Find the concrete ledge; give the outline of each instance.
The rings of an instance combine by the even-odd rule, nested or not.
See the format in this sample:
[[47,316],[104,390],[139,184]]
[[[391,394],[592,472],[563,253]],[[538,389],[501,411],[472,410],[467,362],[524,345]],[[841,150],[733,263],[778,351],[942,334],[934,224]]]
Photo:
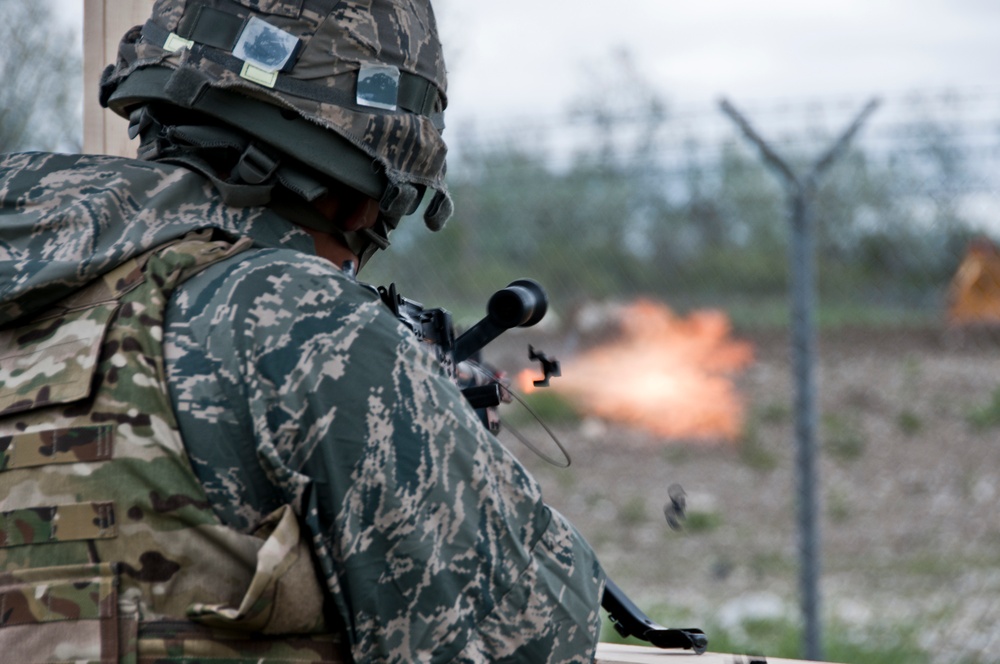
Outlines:
[[690,651],[680,650],[664,650],[639,646],[599,643],[597,649],[596,664],[673,664],[677,663],[696,664],[811,664],[805,661],[733,654],[723,654],[707,652],[702,655],[697,655]]

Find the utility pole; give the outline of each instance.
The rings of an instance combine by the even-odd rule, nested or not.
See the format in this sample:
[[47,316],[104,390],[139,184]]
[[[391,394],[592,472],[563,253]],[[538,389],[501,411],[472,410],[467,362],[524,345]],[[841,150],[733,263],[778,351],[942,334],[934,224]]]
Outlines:
[[791,278],[792,346],[795,393],[795,439],[797,451],[797,481],[800,563],[800,599],[804,625],[803,656],[810,660],[822,660],[819,578],[821,574],[821,554],[819,520],[819,476],[817,470],[818,453],[816,440],[817,418],[815,378],[816,352],[815,310],[818,297],[816,293],[814,222],[813,205],[820,178],[846,150],[849,144],[878,104],[873,98],[835,142],[813,165],[809,172],[800,177],[771,147],[729,101],[722,99],[720,108],[759,150],[765,163],[777,173],[785,187],[792,233],[789,254]]

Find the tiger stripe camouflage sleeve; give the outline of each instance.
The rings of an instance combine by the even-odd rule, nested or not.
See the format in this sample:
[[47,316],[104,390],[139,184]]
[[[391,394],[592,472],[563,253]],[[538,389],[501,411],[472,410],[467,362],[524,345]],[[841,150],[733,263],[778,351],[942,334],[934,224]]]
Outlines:
[[259,249],[209,269],[180,288],[168,313],[165,349],[171,393],[193,465],[221,519],[248,533],[264,515],[290,503],[307,529],[334,607],[345,622],[355,662],[592,662],[598,631],[603,573],[590,547],[564,518],[544,504],[538,485],[512,455],[487,432],[433,358],[374,296],[319,258],[286,248]]

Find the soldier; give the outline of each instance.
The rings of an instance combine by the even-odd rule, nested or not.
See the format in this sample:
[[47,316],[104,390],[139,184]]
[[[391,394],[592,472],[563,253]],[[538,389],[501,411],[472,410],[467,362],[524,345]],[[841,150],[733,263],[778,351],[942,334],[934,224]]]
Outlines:
[[0,638],[6,661],[449,662],[591,662],[598,633],[603,574],[591,549],[565,519],[545,505],[533,478],[484,428],[437,362],[352,273],[387,243],[389,232],[426,197],[425,223],[438,230],[452,212],[444,178],[445,72],[432,9],[422,0],[158,0],[148,23],[129,32],[102,80],[101,103],[129,119],[141,160],[58,154],[9,154],[0,161]]

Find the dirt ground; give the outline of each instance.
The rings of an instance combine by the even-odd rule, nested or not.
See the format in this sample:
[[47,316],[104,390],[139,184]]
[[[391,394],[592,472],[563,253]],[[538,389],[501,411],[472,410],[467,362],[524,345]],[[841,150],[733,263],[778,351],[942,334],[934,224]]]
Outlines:
[[[939,662],[995,661],[1000,651],[1000,433],[1000,403],[988,409],[1000,385],[1000,342],[983,334],[958,337],[940,330],[841,330],[820,335],[818,375],[822,567],[821,595],[826,623],[840,625],[863,641],[899,627],[916,629],[912,637]],[[574,458],[571,468],[562,470],[546,464],[515,441],[509,445],[542,482],[549,503],[568,516],[594,545],[610,575],[644,608],[679,616],[694,626],[714,624],[737,630],[744,619],[796,618],[799,580],[793,388],[789,339],[784,333],[736,334],[754,344],[755,363],[737,379],[748,410],[741,442],[666,440],[592,420],[554,428]],[[669,528],[662,510],[675,483],[686,492],[688,520],[681,532]],[[541,441],[543,433],[529,427],[527,433]]]

